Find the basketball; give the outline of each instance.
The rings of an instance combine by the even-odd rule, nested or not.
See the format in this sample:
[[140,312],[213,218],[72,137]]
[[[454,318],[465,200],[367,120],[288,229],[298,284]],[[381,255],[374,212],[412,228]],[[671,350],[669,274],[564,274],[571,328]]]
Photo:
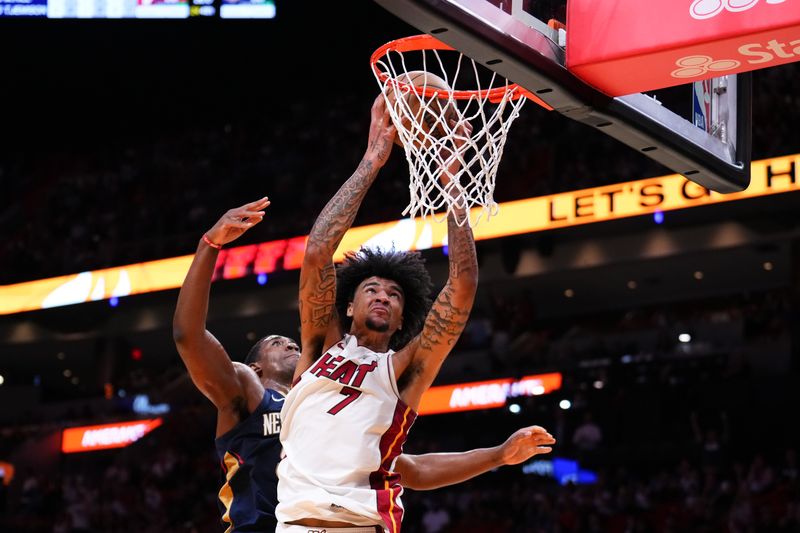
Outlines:
[[[392,87],[387,90],[387,102],[390,106],[394,106],[401,119],[400,124],[395,126],[413,132],[412,121],[419,124],[424,133],[418,132],[418,137],[421,144],[427,144],[424,137],[433,130],[432,135],[439,138],[446,133],[444,126],[437,118],[442,116],[444,106],[448,106],[446,113],[448,119],[454,116],[454,110],[448,102],[448,92],[452,90],[446,81],[441,77],[426,71],[417,70],[398,75],[397,80],[404,83],[410,83],[418,87],[442,89],[443,93],[434,97],[424,97],[410,90],[402,96],[405,103],[397,103]],[[397,145],[403,146],[398,134],[394,141]],[[424,102],[427,106],[421,106]]]

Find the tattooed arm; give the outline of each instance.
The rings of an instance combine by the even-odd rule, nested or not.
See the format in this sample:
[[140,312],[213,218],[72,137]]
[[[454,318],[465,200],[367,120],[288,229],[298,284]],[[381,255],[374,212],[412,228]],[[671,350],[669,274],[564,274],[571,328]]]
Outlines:
[[371,111],[371,122],[367,150],[354,174],[345,182],[319,215],[309,235],[300,275],[299,304],[300,308],[302,353],[294,375],[295,381],[318,358],[327,347],[340,339],[342,334],[335,308],[336,279],[333,256],[346,232],[351,226],[364,197],[391,153],[395,132],[383,96],[379,95],[374,102]]
[[[478,266],[473,233],[469,221],[464,219],[470,214],[461,201],[456,201],[448,217],[448,236],[449,278],[433,304],[420,334],[406,347],[399,351],[393,362],[403,401],[413,409],[417,409],[422,395],[434,381],[444,360],[450,352],[464,329],[474,301],[478,280]],[[445,187],[460,168],[460,154],[455,154],[449,167],[443,171],[441,179]],[[465,138],[471,133],[471,127],[465,123]],[[459,194],[452,189],[451,195]]]

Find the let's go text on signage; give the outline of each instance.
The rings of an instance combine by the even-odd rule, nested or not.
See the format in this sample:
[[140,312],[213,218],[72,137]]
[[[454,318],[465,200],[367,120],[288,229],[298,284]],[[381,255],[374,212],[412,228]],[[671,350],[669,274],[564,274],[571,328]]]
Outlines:
[[[520,234],[531,233],[674,210],[691,208],[796,191],[800,190],[798,179],[800,154],[752,162],[751,183],[745,191],[726,194],[711,191],[679,175],[663,176],[503,203],[499,207],[499,212],[485,223],[474,227],[475,240],[485,240]],[[0,286],[0,315],[121,297],[180,287],[192,260],[191,255],[16,284]],[[364,245],[390,247],[400,250],[422,250],[446,246],[446,224],[439,224],[430,219],[405,219],[353,228],[346,233],[333,259],[339,262],[347,251],[356,250]],[[214,280],[236,279],[251,275],[264,275],[281,270],[294,270],[301,267],[307,236],[224,249],[219,255],[214,274]]]

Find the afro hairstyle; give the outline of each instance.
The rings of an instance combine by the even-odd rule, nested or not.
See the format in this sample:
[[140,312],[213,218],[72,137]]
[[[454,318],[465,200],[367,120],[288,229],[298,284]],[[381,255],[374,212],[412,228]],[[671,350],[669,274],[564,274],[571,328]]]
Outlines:
[[347,307],[353,300],[357,287],[366,279],[374,276],[394,281],[400,285],[404,295],[403,318],[403,327],[390,338],[389,349],[398,350],[410,342],[421,330],[426,316],[431,306],[431,293],[433,288],[430,275],[425,267],[425,261],[419,252],[403,252],[362,247],[359,252],[348,252],[343,262],[337,268],[337,283],[336,306],[343,331],[350,331],[353,319],[347,316]]

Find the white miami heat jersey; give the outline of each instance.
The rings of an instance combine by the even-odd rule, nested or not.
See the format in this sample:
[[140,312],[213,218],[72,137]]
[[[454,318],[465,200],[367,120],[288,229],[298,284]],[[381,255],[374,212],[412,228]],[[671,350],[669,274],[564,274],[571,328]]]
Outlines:
[[281,413],[282,427],[280,438],[286,456],[278,465],[278,502],[276,516],[279,522],[285,523],[307,518],[351,523],[359,526],[380,525],[391,533],[399,532],[403,513],[399,475],[392,471],[396,457],[401,453],[409,429],[417,415],[400,398],[392,365],[392,352],[377,353],[358,345],[355,336],[345,335],[341,341],[329,349],[314,365],[304,372],[286,397]]

